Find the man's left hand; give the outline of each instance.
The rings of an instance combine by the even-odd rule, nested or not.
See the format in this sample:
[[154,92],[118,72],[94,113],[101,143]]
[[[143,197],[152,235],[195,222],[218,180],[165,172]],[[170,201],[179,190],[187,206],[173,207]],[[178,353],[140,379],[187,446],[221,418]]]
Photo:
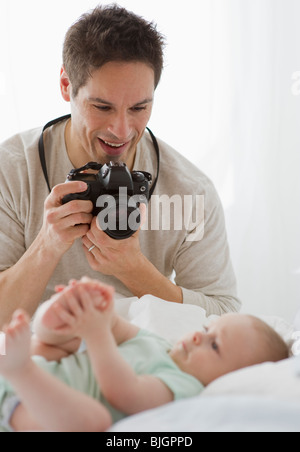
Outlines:
[[124,240],[117,240],[113,239],[100,229],[100,227],[96,216],[92,222],[90,230],[82,240],[85,254],[91,268],[105,275],[113,276],[120,280],[129,275],[135,270],[144,257],[141,251],[139,238],[140,230],[128,239]]

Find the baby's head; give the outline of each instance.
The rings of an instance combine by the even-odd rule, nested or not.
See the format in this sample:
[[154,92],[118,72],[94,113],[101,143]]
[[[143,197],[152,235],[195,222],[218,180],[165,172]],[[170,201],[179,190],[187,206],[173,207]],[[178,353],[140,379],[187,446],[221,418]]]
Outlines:
[[266,362],[277,362],[288,358],[289,354],[288,347],[280,336],[270,327],[266,323],[255,317],[238,314],[229,314],[221,317],[202,332],[198,332],[185,336],[172,350],[170,355],[180,369],[194,376],[205,386],[220,377],[228,373],[247,367]]

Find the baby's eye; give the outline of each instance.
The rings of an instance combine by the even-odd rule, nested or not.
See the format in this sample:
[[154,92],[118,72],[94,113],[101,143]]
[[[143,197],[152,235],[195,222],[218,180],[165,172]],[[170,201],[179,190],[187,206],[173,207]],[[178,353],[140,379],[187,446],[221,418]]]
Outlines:
[[212,345],[212,349],[217,352],[219,351],[219,348],[216,342],[213,342]]

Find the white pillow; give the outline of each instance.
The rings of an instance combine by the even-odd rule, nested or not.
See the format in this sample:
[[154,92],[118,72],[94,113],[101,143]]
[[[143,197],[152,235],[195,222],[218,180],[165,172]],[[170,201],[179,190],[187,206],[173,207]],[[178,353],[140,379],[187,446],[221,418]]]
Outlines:
[[265,317],[267,316],[261,316],[260,318],[272,327],[283,339],[286,342],[290,349],[290,353],[292,354],[291,350],[294,343],[297,338],[297,336],[295,333],[294,327],[283,319],[279,317],[273,316],[269,317],[271,316]]
[[224,376],[210,384],[203,392],[203,396],[230,395],[242,395],[269,396],[273,398],[300,402],[300,380],[298,370],[299,358],[292,358],[276,363],[266,363],[240,370]]

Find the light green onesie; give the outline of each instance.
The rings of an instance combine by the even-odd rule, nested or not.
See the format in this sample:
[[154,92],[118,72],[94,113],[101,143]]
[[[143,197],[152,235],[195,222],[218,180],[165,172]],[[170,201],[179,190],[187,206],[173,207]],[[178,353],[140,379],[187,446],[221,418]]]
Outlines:
[[[136,337],[131,340],[120,345],[119,350],[124,359],[127,361],[138,375],[152,375],[158,378],[164,382],[174,394],[174,400],[196,396],[203,390],[203,385],[196,379],[190,375],[181,371],[171,358],[168,353],[171,348],[170,344],[162,338],[144,330],[141,330]],[[108,408],[113,418],[113,422],[117,422],[127,415],[113,408],[103,397],[99,386],[94,375],[88,355],[85,351],[84,353],[77,353],[66,358],[59,362],[47,362],[43,357],[33,357],[33,359],[39,366],[65,383],[69,386],[98,400]],[[1,420],[6,415],[2,411],[5,400],[14,396],[15,394],[8,382],[0,377],[0,431],[7,431],[5,424],[1,426]]]

